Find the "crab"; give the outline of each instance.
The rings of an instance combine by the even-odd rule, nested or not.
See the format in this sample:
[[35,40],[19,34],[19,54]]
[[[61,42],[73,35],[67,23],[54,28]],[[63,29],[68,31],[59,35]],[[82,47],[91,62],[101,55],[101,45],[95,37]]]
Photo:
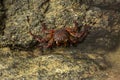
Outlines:
[[30,30],[30,33],[35,39],[36,40],[41,44],[42,44],[41,47],[46,48],[51,48],[55,46],[60,46],[64,45],[62,46],[72,45],[82,41],[87,35],[88,35],[90,26],[86,26],[85,24],[84,29],[85,30],[79,31],[78,23],[75,21],[74,22],[74,27],[70,28],[71,27],[58,28],[60,29],[54,29],[48,30],[45,23],[42,23],[42,31],[44,35],[45,33],[45,36],[43,37],[39,37],[36,35],[34,35]]

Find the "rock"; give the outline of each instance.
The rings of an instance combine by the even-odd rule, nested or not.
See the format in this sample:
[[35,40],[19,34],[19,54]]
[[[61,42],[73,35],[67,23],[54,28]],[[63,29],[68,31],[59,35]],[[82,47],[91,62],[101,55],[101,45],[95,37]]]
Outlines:
[[[12,79],[19,80],[23,79],[32,80],[48,80],[46,79],[55,80],[59,80],[63,79],[70,80],[101,80],[102,76],[106,76],[106,73],[101,74],[101,72],[99,75],[99,71],[104,70],[110,67],[106,62],[104,58],[104,55],[108,53],[108,51],[113,51],[117,49],[120,44],[120,17],[119,4],[120,0],[94,0],[96,1],[90,0],[1,0],[0,3],[0,59],[0,78],[5,80],[8,79]],[[60,52],[58,48],[56,48],[52,50],[46,50],[44,55],[40,55],[38,51],[35,47],[37,43],[29,33],[30,29],[33,32],[31,33],[44,37],[44,34],[42,34],[41,27],[41,21],[45,22],[49,30],[50,29],[55,29],[63,27],[73,27],[73,21],[76,19],[80,26],[81,24],[86,25],[86,24],[92,26],[90,32],[83,42],[79,43],[76,47],[69,47],[69,50],[68,48],[60,49],[61,51]],[[83,53],[88,53],[86,54]],[[94,53],[92,54],[89,53]]]
[[7,11],[3,8],[5,8],[3,4],[3,1],[1,0],[0,3],[0,35],[3,35],[4,32],[3,31],[5,27],[5,20],[6,16],[5,11]]
[[[35,57],[28,55],[31,53],[29,52],[21,51],[18,53],[17,51],[11,52],[9,48],[2,48],[4,49],[0,49],[1,56],[0,57],[0,70],[1,76],[0,74],[0,79],[15,79],[19,80],[24,79],[35,80],[39,79],[41,80],[45,80],[50,79],[48,80],[53,80],[57,79],[60,80],[64,78],[66,80],[71,80],[69,79],[76,80],[88,79],[91,80],[96,79],[96,74],[97,76],[101,75],[96,73],[100,71],[100,70],[99,66],[91,60],[84,59],[84,58],[82,55],[81,58],[79,58],[73,59],[75,58],[66,57],[62,55],[55,55],[51,54],[47,55],[43,55]],[[10,55],[6,56],[4,56],[8,54]],[[22,54],[24,53],[25,55]],[[80,53],[79,56],[81,55]],[[97,57],[96,58],[97,60]]]
[[[32,37],[29,33],[29,32],[31,29],[33,33],[37,35],[42,35],[41,32],[41,21],[44,21],[48,27],[49,29],[54,28],[59,28],[65,26],[69,27],[73,26],[73,20],[77,20],[79,24],[87,24],[93,26],[94,29],[90,32],[89,36],[86,40],[82,46],[83,49],[87,44],[88,47],[92,47],[93,50],[97,45],[98,47],[102,46],[103,48],[106,47],[111,47],[107,49],[110,49],[117,44],[115,40],[114,40],[111,38],[119,36],[118,33],[120,30],[118,29],[119,27],[119,18],[120,20],[119,12],[112,11],[108,10],[103,10],[97,7],[90,6],[85,4],[80,4],[77,2],[65,0],[63,1],[59,0],[55,1],[56,0],[52,0],[36,1],[38,0],[32,1],[26,1],[28,0],[18,1],[7,0],[1,2],[1,8],[3,8],[5,10],[3,15],[2,13],[1,16],[6,15],[6,18],[2,18],[4,19],[1,23],[5,25],[6,26],[2,26],[1,24],[1,30],[4,34],[0,36],[0,45],[1,47],[5,46],[9,46],[15,48],[15,47],[19,48],[26,49],[30,48],[35,45],[35,42]],[[88,46],[89,45],[94,45],[92,46]],[[94,25],[92,24],[95,23]]]

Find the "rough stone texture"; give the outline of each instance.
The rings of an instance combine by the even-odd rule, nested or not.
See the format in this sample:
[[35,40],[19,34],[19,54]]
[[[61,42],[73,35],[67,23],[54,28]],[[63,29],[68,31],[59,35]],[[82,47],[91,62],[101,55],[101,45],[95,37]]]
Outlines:
[[[5,1],[4,2],[5,9],[7,9],[6,13],[7,17],[5,21],[6,24],[5,25],[4,34],[1,39],[2,42],[1,43],[2,46],[6,45],[10,46],[9,45],[15,46],[14,45],[24,46],[23,47],[28,45],[30,43],[31,37],[30,37],[28,32],[30,27],[30,26],[34,26],[39,23],[39,20],[40,12],[35,10],[33,10],[37,8],[32,8],[37,4],[34,4],[34,2],[32,4],[32,2],[30,3],[26,0],[16,1],[18,0],[7,0]],[[32,20],[30,20],[30,24],[31,23],[29,26],[29,18],[31,19],[32,17]],[[35,5],[33,6],[34,5],[31,6],[29,5],[33,4]],[[37,7],[40,5],[35,6]],[[37,16],[38,18],[38,19],[36,18]],[[37,3],[39,3],[38,1]],[[35,19],[37,20],[34,20]]]
[[[74,1],[80,3],[88,4],[89,5],[93,5],[101,7],[106,7],[111,6],[111,9],[113,5],[115,5],[119,6],[120,2],[120,0],[73,0]],[[114,10],[115,8],[119,9],[116,7],[114,8],[113,6]],[[71,1],[72,1],[72,0],[71,0]]]
[[[66,56],[55,54],[57,55],[48,55],[38,56],[36,57],[32,55],[30,55],[30,52],[20,51],[19,54],[15,51],[13,52],[8,48],[3,48],[1,49],[0,50],[0,80],[24,80],[22,79],[27,80],[63,80],[61,79],[68,80],[88,80],[95,80],[93,79],[102,80],[97,78],[97,77],[101,75],[96,72],[99,72],[101,70],[99,66],[93,60],[97,59],[102,60],[103,60],[103,58],[99,56],[98,58],[95,54],[89,54],[89,58],[91,59],[85,59],[81,57],[75,59],[71,56],[67,55]],[[102,75],[106,76],[106,75],[102,73]],[[97,62],[100,63],[100,61]]]
[[[23,79],[28,80],[49,80],[47,79],[54,80],[60,80],[64,78],[66,80],[101,80],[101,77],[106,77],[106,73],[100,74],[102,73],[98,74],[98,72],[109,67],[106,63],[104,56],[107,52],[105,51],[115,51],[118,47],[120,44],[120,11],[119,6],[120,0],[0,0],[0,55],[0,79],[6,80],[7,79],[11,80],[12,79],[19,80]],[[49,29],[56,28],[60,28],[64,26],[68,27],[72,27],[73,25],[73,20],[77,20],[79,24],[87,24],[92,26],[92,30],[91,28],[90,33],[85,40],[76,47],[68,48],[70,49],[63,48],[60,50],[57,48],[50,52],[45,52],[46,55],[42,55],[38,56],[40,52],[38,51],[40,50],[34,51],[33,50],[33,46],[36,45],[36,42],[29,33],[30,29],[34,34],[44,36],[41,32],[41,21],[44,21],[47,25]],[[26,51],[19,51],[22,47],[22,50],[28,50],[28,52]],[[62,55],[55,55],[59,53],[62,53]],[[65,54],[69,55],[67,58]],[[84,53],[88,53],[89,54],[84,54]],[[37,57],[33,57],[36,56],[37,54]],[[14,49],[12,50],[9,49]],[[66,51],[63,50],[65,49]]]
[[[88,36],[83,44],[80,44],[81,48],[85,49],[83,48],[85,48],[84,45],[87,46],[86,49],[88,46],[88,50],[94,51],[93,50],[99,49],[107,51],[113,51],[117,49],[120,43],[119,39],[120,40],[119,36],[120,38],[120,28],[119,30],[120,26],[120,13],[118,12],[108,10],[104,10],[103,9],[102,14],[101,16],[97,17],[96,24],[95,23],[94,28],[95,29],[91,30],[90,35],[88,35]],[[98,12],[98,14],[95,14],[93,15],[97,15],[101,12]]]
[[[1,8],[4,10],[1,12],[1,17],[2,16],[6,15],[6,18],[3,17],[3,21],[2,19],[1,23],[2,24],[0,29],[2,33],[1,32],[2,35],[0,37],[0,46],[23,47],[24,49],[34,45],[34,43],[32,39],[32,36],[30,36],[29,31],[30,29],[35,34],[41,35],[40,32],[41,25],[40,21],[44,21],[50,29],[53,28],[59,28],[64,26],[68,27],[73,26],[73,20],[77,20],[79,23],[80,24],[85,24],[92,25],[93,27],[92,31],[91,29],[90,38],[89,36],[87,40],[86,38],[85,44],[82,45],[83,49],[86,48],[83,46],[89,45],[89,44],[94,46],[87,46],[92,48],[89,49],[96,47],[96,46],[100,48],[101,47],[104,49],[109,49],[109,50],[114,47],[117,46],[118,42],[117,44],[118,39],[113,39],[113,37],[116,37],[120,35],[118,35],[120,30],[119,29],[120,13],[113,10],[103,10],[97,7],[93,6],[86,5],[84,4],[80,4],[79,1],[65,0],[64,1],[58,0],[34,0],[35,1],[27,0],[23,0],[19,1],[15,0],[6,0],[1,2]],[[109,2],[105,1],[105,2],[110,3],[112,3],[108,1]],[[97,23],[95,24],[93,26],[93,23]],[[5,12],[3,13],[2,13],[3,11]],[[120,1],[115,1],[118,2]]]

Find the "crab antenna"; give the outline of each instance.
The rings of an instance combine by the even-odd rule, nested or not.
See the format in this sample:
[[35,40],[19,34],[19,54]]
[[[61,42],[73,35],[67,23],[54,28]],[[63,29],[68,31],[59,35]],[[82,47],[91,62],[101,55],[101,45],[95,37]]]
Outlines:
[[77,31],[81,30],[81,29],[83,25],[84,24],[80,24],[80,26],[76,20],[73,21],[74,25],[74,29]]

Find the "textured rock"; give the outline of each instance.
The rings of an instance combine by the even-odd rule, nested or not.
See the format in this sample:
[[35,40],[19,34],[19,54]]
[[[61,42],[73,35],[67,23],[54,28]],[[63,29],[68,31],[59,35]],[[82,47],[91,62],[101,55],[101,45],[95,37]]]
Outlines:
[[[97,77],[101,75],[96,73],[100,71],[100,69],[99,65],[94,62],[93,59],[95,60],[95,59],[99,60],[101,58],[101,60],[103,59],[102,57],[98,57],[93,54],[90,54],[88,58],[83,59],[85,58],[81,55],[83,54],[79,54],[80,57],[75,59],[71,57],[73,56],[67,55],[66,56],[60,55],[44,55],[36,57],[34,57],[31,55],[29,55],[31,52],[20,51],[19,53],[15,51],[16,52],[12,52],[9,48],[3,48],[1,49],[0,50],[0,79],[3,80],[7,79],[10,80],[12,79],[19,80],[23,79],[28,80],[57,80],[62,80],[64,77],[64,80],[77,80],[88,79],[90,80],[97,79]],[[105,74],[102,74],[103,75],[105,76]],[[100,63],[100,61],[97,62]],[[78,57],[78,55],[76,56]]]
[[[104,55],[109,53],[105,51],[113,51],[117,49],[120,44],[120,15],[119,4],[120,0],[0,0],[0,48],[0,79],[6,80],[7,79],[11,80],[12,79],[19,80],[23,79],[30,80],[49,80],[47,79],[54,80],[59,80],[63,79],[68,80],[101,80],[101,77],[106,77],[106,73],[100,73],[99,75],[99,71],[103,70],[110,67],[108,62],[105,60]],[[44,21],[49,29],[56,28],[60,28],[65,26],[68,27],[72,27],[73,25],[73,20],[77,20],[80,26],[82,23],[83,25],[87,24],[92,26],[90,33],[82,43],[78,44],[78,46],[76,47],[64,48],[55,48],[54,50],[50,51],[46,51],[43,53],[47,55],[39,55],[39,50],[32,50],[35,48],[33,48],[36,44],[36,42],[29,33],[30,29],[34,34],[44,36],[41,31],[41,21]],[[28,51],[20,51],[21,47],[23,49],[21,50],[26,50]],[[61,54],[62,55],[57,55],[57,54]]]
[[[91,44],[94,46],[87,46],[89,47],[93,47],[92,49],[97,46],[98,48],[102,46],[104,50],[105,47],[109,49],[110,46],[110,49],[116,46],[117,44],[118,43],[114,43],[118,40],[114,40],[113,37],[117,37],[119,33],[119,25],[120,13],[113,10],[114,11],[108,10],[103,10],[100,8],[83,4],[80,4],[78,3],[83,1],[81,0],[82,1],[63,0],[65,1],[57,0],[34,0],[35,1],[23,0],[19,1],[15,0],[7,0],[1,2],[1,8],[5,10],[3,14],[1,11],[1,16],[6,15],[6,18],[3,18],[3,21],[0,22],[3,24],[0,29],[3,34],[0,37],[0,46],[9,46],[14,47],[29,48],[29,47],[34,45],[36,43],[32,40],[32,36],[30,36],[29,31],[30,29],[35,34],[42,35],[40,29],[41,29],[41,25],[40,21],[44,21],[50,29],[53,28],[59,28],[65,26],[69,27],[72,26],[73,26],[73,20],[77,20],[79,24],[85,24],[92,25],[93,27],[93,28],[87,40],[86,38],[85,44],[82,45],[82,46],[84,50],[84,46]],[[99,1],[93,1],[93,3],[99,3]],[[108,1],[106,1],[104,2],[110,3],[112,3]],[[93,25],[92,24],[94,23],[97,23]],[[89,3],[90,0],[88,0]],[[103,3],[103,1],[100,2]],[[120,1],[115,1],[118,2]]]

